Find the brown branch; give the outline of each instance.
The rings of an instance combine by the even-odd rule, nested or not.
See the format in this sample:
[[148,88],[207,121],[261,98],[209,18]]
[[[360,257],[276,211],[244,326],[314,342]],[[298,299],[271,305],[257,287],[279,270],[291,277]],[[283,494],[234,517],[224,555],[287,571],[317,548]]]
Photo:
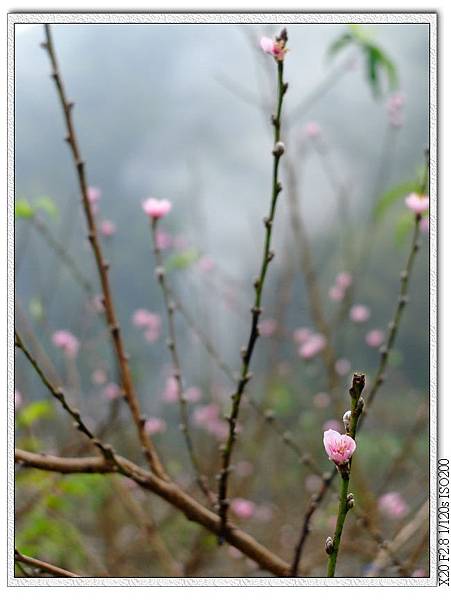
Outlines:
[[15,548],[15,553],[14,558],[15,562],[22,563],[31,566],[40,570],[48,573],[56,577],[82,577],[79,575],[41,560],[24,555]]
[[84,162],[81,156],[72,117],[74,103],[68,100],[60,73],[49,24],[44,24],[46,40],[42,45],[48,53],[52,68],[51,76],[54,80],[63,112],[66,129],[66,140],[70,147],[78,180],[82,203],[87,223],[88,237],[95,259],[103,295],[103,303],[105,307],[105,315],[117,359],[123,391],[136,427],[142,449],[152,471],[162,477],[167,477],[152,441],[145,431],[144,426],[145,422],[141,416],[140,406],[133,383],[121,333],[113,302],[108,272],[109,264],[104,260],[100,243],[97,233],[95,220],[88,196],[88,188]]
[[[199,524],[215,534],[219,534],[221,530],[221,522],[219,516],[202,505],[174,483],[163,479],[122,457],[116,456],[121,466],[121,473],[133,480],[142,487],[154,493],[165,500],[178,509],[190,520]],[[68,474],[73,473],[114,473],[113,465],[107,463],[102,457],[68,458],[36,454],[16,448],[15,455],[15,462],[24,466],[55,472]],[[229,523],[224,535],[226,541],[237,548],[244,554],[260,565],[262,569],[266,570],[279,577],[289,576],[290,568],[288,564],[254,539],[253,537]]]

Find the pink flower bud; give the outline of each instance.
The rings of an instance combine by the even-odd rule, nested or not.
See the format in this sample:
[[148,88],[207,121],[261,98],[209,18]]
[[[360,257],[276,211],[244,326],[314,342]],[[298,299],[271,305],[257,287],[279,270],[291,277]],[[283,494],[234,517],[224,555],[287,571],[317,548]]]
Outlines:
[[149,198],[142,203],[142,207],[144,212],[153,219],[158,219],[163,217],[169,213],[172,207],[171,202],[165,199],[160,200],[153,198]]
[[385,336],[384,331],[375,329],[368,332],[366,336],[365,335],[365,340],[368,345],[368,346],[377,348],[381,346],[384,340]]
[[269,337],[273,335],[277,329],[277,321],[274,319],[265,319],[261,321],[260,322],[258,328],[261,336],[265,337]]
[[361,323],[367,321],[370,316],[370,312],[369,308],[364,305],[357,304],[351,307],[350,312],[350,318],[353,322],[357,323]]
[[66,330],[58,330],[53,334],[52,339],[53,344],[57,347],[63,350],[64,353],[70,358],[75,358],[78,353],[80,344],[77,338],[70,332]]
[[353,454],[356,448],[356,443],[350,436],[341,434],[334,430],[330,429],[324,432],[323,441],[326,452],[329,457],[335,464],[340,465],[348,461]]
[[429,207],[429,197],[424,195],[420,195],[415,193],[411,193],[406,197],[405,202],[406,206],[413,212],[418,215],[428,211]]
[[266,37],[262,37],[260,40],[260,47],[265,53],[270,54],[278,61],[283,61],[287,50],[285,47],[285,40],[281,39],[275,41],[270,38]]
[[251,501],[245,499],[239,498],[234,498],[231,502],[230,507],[233,513],[238,517],[243,519],[247,519],[251,518],[254,514],[255,510],[255,503]]
[[151,417],[146,420],[144,427],[145,432],[149,435],[153,435],[157,433],[161,433],[165,432],[167,427],[166,423],[163,419],[155,417]]
[[100,230],[101,234],[105,237],[111,237],[115,234],[117,229],[115,224],[111,221],[109,220],[105,220],[101,222],[100,226]]

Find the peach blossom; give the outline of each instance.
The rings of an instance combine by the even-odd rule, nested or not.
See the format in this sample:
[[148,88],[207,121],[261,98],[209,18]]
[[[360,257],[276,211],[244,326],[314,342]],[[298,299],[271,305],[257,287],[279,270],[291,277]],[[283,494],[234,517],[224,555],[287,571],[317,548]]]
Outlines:
[[154,220],[162,218],[166,215],[171,211],[172,205],[170,201],[166,199],[161,200],[154,198],[149,198],[142,203],[142,207],[144,212]]
[[346,463],[352,456],[356,448],[356,443],[349,435],[343,435],[332,429],[329,429],[323,433],[323,441],[326,452],[331,460],[336,464],[339,465]]
[[78,353],[80,344],[77,338],[70,332],[66,330],[58,330],[53,334],[52,339],[53,344],[57,347],[63,350],[64,353],[70,358],[75,358]]
[[405,202],[406,206],[413,212],[417,215],[419,215],[429,210],[429,197],[424,195],[420,195],[416,193],[411,193],[406,197]]
[[244,519],[249,519],[254,515],[256,507],[254,502],[241,498],[234,498],[231,502],[230,507],[233,513],[238,517]]
[[393,491],[395,492],[389,492],[381,496],[378,501],[378,506],[381,512],[390,518],[395,519],[399,519],[403,518],[407,514],[409,510],[408,506],[403,498],[399,492]]

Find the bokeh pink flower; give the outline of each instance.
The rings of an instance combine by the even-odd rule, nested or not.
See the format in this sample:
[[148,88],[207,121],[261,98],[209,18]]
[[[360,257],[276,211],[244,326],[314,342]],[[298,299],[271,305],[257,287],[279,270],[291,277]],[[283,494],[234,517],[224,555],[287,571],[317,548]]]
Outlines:
[[326,452],[329,457],[335,464],[340,465],[346,463],[352,456],[356,448],[356,443],[350,436],[339,433],[333,429],[329,429],[323,433],[323,441]]
[[417,215],[420,215],[425,212],[429,211],[429,196],[422,195],[415,193],[410,193],[405,199],[405,204],[411,211]]
[[277,322],[275,319],[270,318],[261,320],[258,327],[260,335],[264,337],[271,337],[276,332],[277,328]]
[[110,220],[103,220],[100,224],[100,231],[103,236],[109,238],[107,237],[112,237],[116,233],[117,229],[116,225]]
[[356,304],[351,307],[349,315],[351,320],[356,323],[361,323],[366,322],[369,318],[371,313],[369,308],[367,306],[360,304]]
[[171,211],[172,205],[170,201],[166,199],[161,199],[161,200],[154,198],[149,198],[142,203],[142,207],[144,212],[150,217],[155,220],[161,218],[165,216]]
[[390,518],[395,519],[402,519],[410,511],[407,504],[399,492],[394,491],[383,494],[379,499],[378,504],[379,510],[385,515]]
[[145,420],[144,428],[145,432],[149,435],[153,435],[159,433],[164,433],[167,428],[166,422],[162,419],[157,417],[150,417]]
[[256,507],[255,503],[249,500],[241,498],[233,498],[230,504],[230,507],[233,513],[239,518],[244,519],[248,519],[254,516],[255,511]]
[[67,357],[71,358],[75,358],[78,353],[80,345],[79,341],[70,331],[66,330],[57,330],[52,336],[52,341],[55,346],[63,351]]
[[368,346],[376,348],[380,347],[384,341],[385,337],[385,333],[381,330],[377,329],[373,329],[366,334],[365,339]]
[[298,352],[301,357],[306,360],[310,360],[323,351],[326,346],[326,340],[323,334],[314,333],[299,347]]

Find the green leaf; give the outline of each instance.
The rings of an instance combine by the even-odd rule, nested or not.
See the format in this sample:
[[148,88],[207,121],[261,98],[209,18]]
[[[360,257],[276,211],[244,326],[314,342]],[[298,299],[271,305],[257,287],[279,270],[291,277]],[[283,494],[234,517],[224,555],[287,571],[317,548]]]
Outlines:
[[15,203],[15,217],[19,219],[29,219],[33,217],[35,213],[34,209],[26,199],[18,199]]
[[165,264],[165,267],[168,272],[174,270],[183,270],[189,267],[199,259],[200,254],[197,249],[189,249],[179,254],[175,254],[168,258]]
[[42,196],[37,199],[34,203],[34,207],[44,210],[50,217],[54,218],[58,218],[58,208],[51,198],[46,196]]
[[380,196],[376,202],[373,212],[373,217],[376,221],[382,218],[388,209],[399,199],[406,196],[412,192],[420,192],[418,181],[414,180],[407,180],[409,181],[404,181],[397,184]]
[[38,420],[51,418],[53,415],[53,407],[52,403],[48,400],[44,400],[40,401],[36,401],[28,405],[21,409],[17,417],[18,424],[26,427],[30,426]]
[[331,57],[335,55],[344,48],[351,44],[354,40],[353,41],[353,36],[349,33],[345,33],[332,43],[329,47],[327,51],[327,57]]
[[382,90],[381,75],[384,71],[387,78],[390,89],[395,89],[398,82],[397,71],[395,65],[387,55],[377,46],[373,44],[367,44],[363,47],[367,55],[367,74],[368,80],[375,96],[379,96]]
[[35,320],[40,321],[44,316],[44,309],[41,300],[37,297],[32,297],[29,303],[29,311],[31,315]]

